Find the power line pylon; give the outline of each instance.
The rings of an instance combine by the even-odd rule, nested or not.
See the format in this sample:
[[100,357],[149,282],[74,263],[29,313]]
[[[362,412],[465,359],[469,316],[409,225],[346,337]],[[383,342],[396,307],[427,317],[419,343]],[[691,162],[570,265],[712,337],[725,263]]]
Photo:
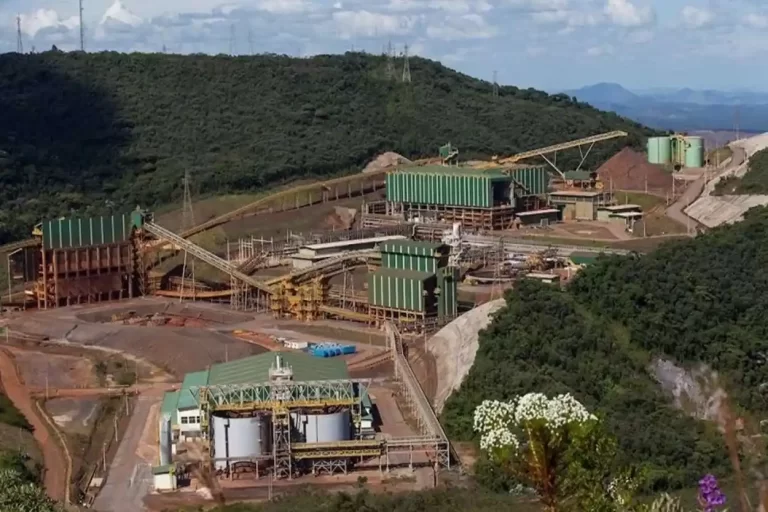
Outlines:
[[[195,222],[191,195],[189,171],[186,171],[183,180],[184,192],[182,216],[182,232],[194,226]],[[182,270],[182,277],[180,295],[180,303],[184,298],[184,290],[187,279],[191,279],[192,285],[192,296],[194,299],[195,279],[195,266],[194,259],[190,260],[188,270],[188,254],[185,249],[184,256],[184,260]]]
[[494,70],[493,73],[493,97],[498,99],[499,95],[498,74],[496,70]]
[[235,26],[233,23],[230,27],[229,46],[229,55],[234,56],[235,54]]
[[252,34],[252,30],[249,28],[247,32],[248,46],[249,55],[253,55],[254,51],[254,48]]
[[504,240],[500,237],[498,240],[498,245],[496,249],[496,261],[494,269],[493,278],[490,295],[490,301],[491,301],[504,297],[504,286],[502,282],[503,275],[502,270],[504,263],[506,254],[505,253]]
[[17,37],[17,50],[16,50],[19,54],[23,53],[23,43],[21,27],[21,16],[17,15],[16,19]]
[[85,37],[84,35],[83,12],[83,0],[79,0],[79,21],[80,43],[80,48],[81,52],[84,52],[84,41]]
[[385,72],[387,80],[394,80],[395,78],[394,50],[390,40],[386,49],[386,72]]
[[409,48],[407,44],[404,47],[404,51],[403,55],[404,59],[402,79],[402,82],[407,83],[411,83],[411,73],[409,63],[409,54],[408,52]]

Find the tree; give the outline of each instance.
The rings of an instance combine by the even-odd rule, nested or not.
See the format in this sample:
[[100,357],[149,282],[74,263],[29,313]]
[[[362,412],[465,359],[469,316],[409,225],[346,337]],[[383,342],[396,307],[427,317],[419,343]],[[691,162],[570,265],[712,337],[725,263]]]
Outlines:
[[616,473],[616,444],[600,427],[600,421],[569,394],[559,395],[551,399],[540,393],[530,393],[509,401],[485,401],[475,410],[474,429],[481,434],[480,446],[503,466],[510,477],[534,489],[546,512],[573,511],[616,512],[632,509],[631,496],[636,484],[628,472]]

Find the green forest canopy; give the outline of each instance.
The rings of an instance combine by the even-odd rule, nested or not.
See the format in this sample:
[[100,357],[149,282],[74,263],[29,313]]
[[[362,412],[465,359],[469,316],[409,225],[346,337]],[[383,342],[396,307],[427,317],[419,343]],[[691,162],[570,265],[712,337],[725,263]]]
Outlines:
[[748,162],[748,169],[743,177],[730,176],[722,179],[715,185],[714,195],[753,195],[768,194],[768,149],[764,149],[750,156]]
[[[165,54],[67,53],[53,51],[29,55],[0,54],[0,221],[0,243],[29,236],[30,227],[42,219],[70,213],[95,214],[137,206],[152,207],[181,199],[181,180],[185,170],[191,171],[195,188],[204,194],[257,191],[291,180],[355,171],[381,151],[396,151],[408,157],[435,156],[440,145],[452,141],[467,158],[501,155],[612,130],[626,130],[631,137],[597,145],[586,164],[594,167],[628,143],[640,148],[650,130],[611,113],[605,113],[561,95],[551,95],[531,89],[502,86],[499,99],[493,97],[491,84],[450,70],[439,63],[419,58],[411,58],[412,84],[385,80],[385,57],[358,53],[302,59],[273,55],[239,57]],[[569,156],[565,152],[557,160],[567,169]],[[572,162],[579,152],[570,152]]]
[[[763,420],[768,414],[768,405],[762,384],[768,381],[768,273],[768,208],[751,209],[742,223],[713,230],[694,239],[670,243],[645,256],[602,257],[563,290],[528,281],[507,294],[507,305],[481,335],[477,359],[460,389],[448,401],[442,416],[450,435],[462,439],[471,439],[472,410],[483,399],[502,399],[534,391],[550,394],[568,392],[605,418],[610,430],[617,436],[626,461],[642,465],[647,471],[649,489],[657,490],[691,485],[706,472],[728,473],[728,462],[720,436],[713,425],[691,419],[671,406],[671,397],[664,394],[646,368],[654,357],[663,357],[687,365],[703,362],[714,368],[738,409]],[[504,486],[486,471],[485,482],[497,488]]]

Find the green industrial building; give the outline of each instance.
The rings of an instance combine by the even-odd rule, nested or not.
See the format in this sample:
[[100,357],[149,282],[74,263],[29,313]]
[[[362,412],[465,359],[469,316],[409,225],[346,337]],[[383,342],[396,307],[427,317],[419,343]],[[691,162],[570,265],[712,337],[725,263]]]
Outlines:
[[400,240],[383,243],[381,249],[382,267],[368,276],[368,296],[371,315],[377,319],[426,321],[430,319],[450,319],[457,315],[457,291],[458,275],[456,269],[448,266],[449,248],[446,244],[432,242]]
[[512,226],[515,211],[537,208],[545,201],[550,179],[550,173],[545,166],[520,166],[482,170],[472,168],[434,165],[388,173],[386,180],[388,210],[401,213],[409,220],[439,221],[448,223],[459,222],[467,229],[505,229]]

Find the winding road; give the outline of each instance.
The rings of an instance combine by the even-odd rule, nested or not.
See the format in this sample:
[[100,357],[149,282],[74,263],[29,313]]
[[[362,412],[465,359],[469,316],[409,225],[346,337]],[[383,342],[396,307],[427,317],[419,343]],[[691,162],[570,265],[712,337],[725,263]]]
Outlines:
[[[699,198],[707,182],[707,176],[705,175],[689,184],[689,185],[681,197],[666,210],[666,215],[682,225],[690,226],[697,228],[705,229],[706,227],[695,219],[687,215],[684,210]],[[746,161],[747,157],[746,151],[741,146],[731,145],[732,153],[731,162],[715,173],[709,179],[713,179],[720,175],[732,170],[741,165]]]

